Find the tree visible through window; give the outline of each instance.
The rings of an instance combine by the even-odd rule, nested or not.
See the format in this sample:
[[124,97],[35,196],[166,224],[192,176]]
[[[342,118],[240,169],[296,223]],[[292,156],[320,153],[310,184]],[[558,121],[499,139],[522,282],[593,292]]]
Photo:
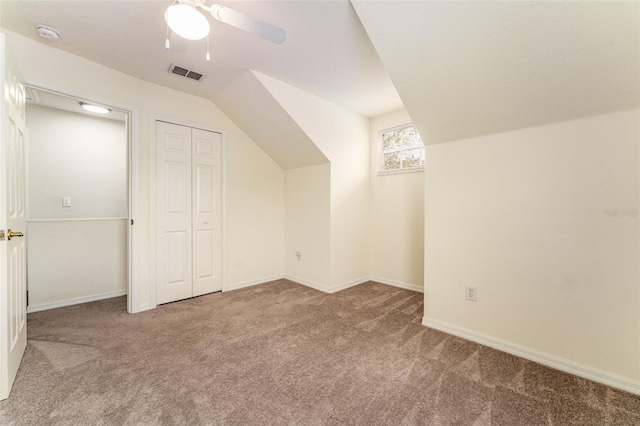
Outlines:
[[424,166],[424,145],[418,133],[412,123],[404,126],[384,130],[380,132],[380,150],[379,173],[383,174],[387,172],[412,171],[423,170]]

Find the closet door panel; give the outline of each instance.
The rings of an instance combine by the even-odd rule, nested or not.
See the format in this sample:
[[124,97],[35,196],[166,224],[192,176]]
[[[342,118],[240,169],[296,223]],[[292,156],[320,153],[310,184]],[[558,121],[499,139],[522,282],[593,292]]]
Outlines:
[[194,296],[222,290],[221,269],[221,221],[222,175],[221,171],[222,139],[221,134],[193,128],[193,175],[193,233],[194,237],[193,244],[194,259],[193,270],[193,294]]
[[185,253],[187,252],[188,244],[188,237],[187,232],[181,231],[175,232],[165,232],[165,240],[167,247],[167,257],[163,259],[166,264],[167,276],[167,286],[174,286],[191,285],[188,281],[189,273],[189,267]]
[[194,206],[194,211],[198,214],[214,214],[214,198],[216,195],[214,191],[215,180],[214,175],[215,172],[214,167],[206,165],[197,164],[196,169],[195,196],[196,206]]
[[195,251],[196,255],[196,259],[194,276],[199,280],[203,280],[213,278],[215,277],[214,264],[211,260],[215,254],[215,240],[214,231],[205,229],[196,231],[195,243],[196,247]]
[[158,121],[156,125],[157,150],[156,155],[156,265],[157,289],[156,302],[160,304],[182,299],[192,297],[192,171],[192,133],[191,128]]

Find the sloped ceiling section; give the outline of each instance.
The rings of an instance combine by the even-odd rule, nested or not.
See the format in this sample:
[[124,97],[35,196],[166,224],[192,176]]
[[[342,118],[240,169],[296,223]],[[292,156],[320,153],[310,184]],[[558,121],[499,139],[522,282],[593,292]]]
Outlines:
[[369,36],[425,143],[439,143],[639,107],[640,101],[639,79],[640,65],[639,2],[403,2],[376,2],[352,0],[354,7]]
[[[207,0],[206,4],[218,3],[286,30],[287,40],[281,44],[275,44],[212,18],[209,13],[204,13],[211,25],[210,47],[211,61],[206,61],[207,40],[188,41],[170,33],[170,49],[165,48],[167,29],[163,14],[173,0],[140,1],[102,0],[67,1],[63,0],[29,1],[0,0],[0,27],[115,69],[144,80],[209,99],[215,98],[224,87],[250,69],[255,69],[366,116],[375,116],[402,108],[402,103],[355,12],[348,0],[332,1],[269,1]],[[181,78],[168,72],[171,63],[206,74],[201,82]],[[39,23],[55,27],[62,35],[55,43],[41,38],[34,27]]]
[[214,100],[215,104],[223,110],[253,141],[284,169],[291,169],[325,163],[329,161],[312,141],[273,97],[251,70],[247,71],[227,86]]

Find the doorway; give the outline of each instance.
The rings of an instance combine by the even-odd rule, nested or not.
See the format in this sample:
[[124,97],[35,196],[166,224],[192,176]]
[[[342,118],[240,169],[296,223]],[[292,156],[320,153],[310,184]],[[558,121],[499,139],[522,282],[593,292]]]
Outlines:
[[27,86],[27,284],[29,303],[28,312],[34,312],[130,294],[131,279],[131,112],[37,87]]

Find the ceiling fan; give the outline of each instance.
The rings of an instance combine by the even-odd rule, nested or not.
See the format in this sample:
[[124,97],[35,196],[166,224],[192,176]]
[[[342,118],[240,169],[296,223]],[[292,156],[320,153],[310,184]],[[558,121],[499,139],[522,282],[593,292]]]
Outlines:
[[[286,32],[282,29],[273,25],[260,21],[250,16],[219,4],[206,5],[204,0],[175,0],[165,13],[165,19],[168,26],[173,32],[182,37],[191,40],[199,40],[209,35],[210,28],[208,20],[198,9],[208,11],[215,19],[263,38],[277,44],[283,43],[286,39]],[[169,41],[167,36],[166,47],[169,48]]]

